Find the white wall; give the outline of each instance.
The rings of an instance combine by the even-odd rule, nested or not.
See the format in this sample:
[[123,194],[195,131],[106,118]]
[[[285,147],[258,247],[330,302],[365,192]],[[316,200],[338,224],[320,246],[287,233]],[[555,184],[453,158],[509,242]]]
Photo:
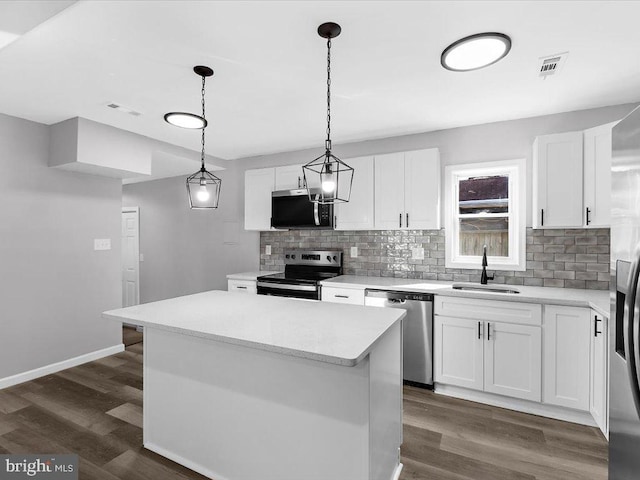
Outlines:
[[[121,184],[119,180],[63,171],[48,167],[49,127],[0,114],[0,379],[121,343],[121,330],[118,324],[101,319],[100,312],[121,306],[120,248],[121,214]],[[93,251],[94,238],[111,238],[113,248],[109,251]]]
[[226,170],[214,172],[223,180],[219,208],[215,210],[193,210],[189,208],[184,176],[123,186],[123,206],[138,206],[140,210],[140,253],[144,255],[144,261],[140,263],[140,299],[142,303],[215,289],[226,289],[227,284],[226,275],[244,271],[257,271],[259,267],[259,235],[255,232],[245,232],[243,226],[244,192],[243,172],[238,178],[237,165],[231,164]]

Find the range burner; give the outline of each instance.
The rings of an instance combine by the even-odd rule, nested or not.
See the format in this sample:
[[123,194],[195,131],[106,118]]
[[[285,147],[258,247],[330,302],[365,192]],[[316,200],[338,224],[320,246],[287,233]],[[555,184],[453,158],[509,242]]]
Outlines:
[[257,278],[257,294],[312,299],[320,300],[320,281],[337,276],[342,274],[342,251],[314,251],[292,250],[285,252],[285,272],[281,273],[262,276]]

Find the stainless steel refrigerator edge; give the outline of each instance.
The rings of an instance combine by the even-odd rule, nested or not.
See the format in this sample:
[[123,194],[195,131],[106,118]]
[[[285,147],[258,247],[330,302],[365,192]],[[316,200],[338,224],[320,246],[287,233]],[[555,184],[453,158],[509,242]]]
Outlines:
[[640,362],[640,294],[637,290],[640,270],[640,106],[613,127],[612,150],[611,256],[611,308],[609,344],[610,372],[609,428],[610,432],[609,455],[609,480],[635,480],[640,478],[640,390],[638,386],[638,369]]

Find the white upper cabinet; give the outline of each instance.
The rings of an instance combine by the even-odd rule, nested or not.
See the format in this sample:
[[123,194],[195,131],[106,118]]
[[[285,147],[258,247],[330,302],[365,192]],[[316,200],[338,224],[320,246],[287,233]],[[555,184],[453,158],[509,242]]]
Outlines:
[[275,167],[275,191],[282,190],[299,189],[304,188],[303,181],[304,181],[303,174],[302,165],[293,165],[289,166]]
[[440,203],[440,158],[438,149],[424,150],[405,152],[405,227],[413,229],[440,229],[440,214],[441,210]]
[[574,228],[583,226],[583,132],[569,132],[558,134],[540,136],[535,139],[533,147],[533,224],[534,228],[552,228],[565,227]]
[[[306,185],[304,181],[303,164],[275,167],[275,190],[289,190],[306,188]],[[309,187],[314,188],[320,188],[320,180],[319,176],[315,176],[309,179]]]
[[440,229],[440,161],[438,148],[375,156],[375,229]]
[[590,227],[608,227],[610,223],[611,172],[612,142],[612,128],[617,122],[612,123],[592,128],[584,131],[584,192],[585,226]]
[[275,172],[274,168],[247,170],[245,173],[245,230],[271,230],[271,196],[275,183]]
[[404,220],[402,217],[404,213],[404,153],[392,153],[394,154],[379,155],[375,157],[375,219],[374,224],[376,229],[400,229],[404,224]]
[[[336,230],[368,230],[374,228],[374,156],[347,159],[343,161],[354,169],[351,193],[349,202],[337,204],[335,208],[336,221],[335,226]],[[349,181],[350,176],[342,176],[338,179],[340,183]],[[339,190],[342,191],[343,185],[340,185]],[[347,186],[344,184],[345,192]]]

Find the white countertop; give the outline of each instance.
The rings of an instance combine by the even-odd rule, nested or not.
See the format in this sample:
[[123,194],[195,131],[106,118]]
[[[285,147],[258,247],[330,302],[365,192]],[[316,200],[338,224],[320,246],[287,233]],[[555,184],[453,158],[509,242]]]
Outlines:
[[246,272],[230,274],[227,275],[227,279],[238,280],[242,280],[255,281],[258,276],[268,275],[270,274],[281,273],[281,271],[258,271],[256,272]]
[[352,366],[362,361],[385,332],[405,315],[404,310],[338,304],[224,291],[211,291],[104,312],[102,316],[106,318],[164,330],[278,353],[347,366]]
[[342,275],[332,279],[321,281],[322,286],[329,286],[347,288],[380,288],[406,291],[425,292],[441,295],[520,302],[585,307],[592,308],[601,315],[609,317],[610,313],[610,291],[528,286],[495,284],[498,287],[513,288],[521,293],[514,294],[494,292],[459,290],[452,288],[453,282],[401,279],[389,277],[370,277],[364,276]]

